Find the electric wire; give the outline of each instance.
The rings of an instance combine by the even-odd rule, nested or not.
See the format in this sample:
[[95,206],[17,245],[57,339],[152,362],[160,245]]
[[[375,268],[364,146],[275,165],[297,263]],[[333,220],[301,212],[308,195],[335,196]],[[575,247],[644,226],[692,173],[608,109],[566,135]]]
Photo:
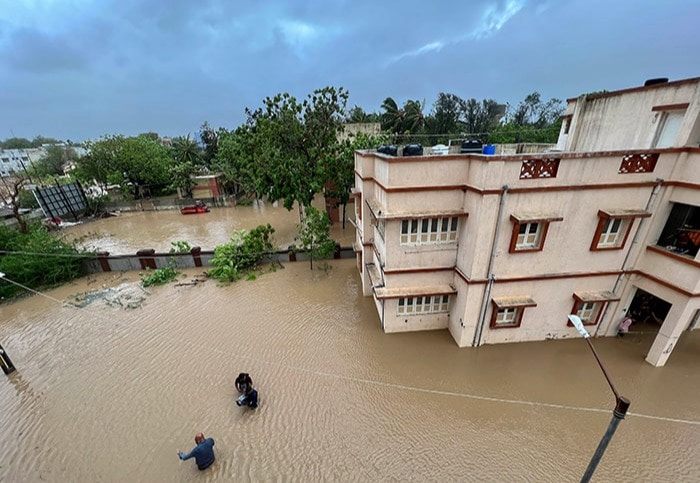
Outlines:
[[[349,376],[284,363],[277,361],[272,361],[221,350],[212,347],[209,349],[222,355],[250,361],[265,365],[289,369],[295,371],[333,379],[347,381],[360,384],[414,392],[506,404],[594,413],[610,413],[610,409],[595,408],[517,399],[501,398],[476,394],[433,389]],[[89,312],[91,317],[99,318],[104,321],[113,322],[113,320],[93,311],[88,310],[88,308],[57,299],[47,294],[27,287],[4,276],[0,279],[18,286],[35,294],[46,298],[62,306],[82,310]],[[700,420],[675,418],[641,413],[627,412],[627,416],[632,416],[645,419],[691,425],[700,427]],[[182,343],[184,341],[171,339],[174,342]]]

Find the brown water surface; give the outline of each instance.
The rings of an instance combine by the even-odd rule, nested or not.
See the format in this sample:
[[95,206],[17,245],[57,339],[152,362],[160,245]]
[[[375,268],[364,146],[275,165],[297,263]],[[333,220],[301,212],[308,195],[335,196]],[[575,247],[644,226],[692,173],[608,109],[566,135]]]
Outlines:
[[[210,280],[193,285],[140,288],[138,272],[93,275],[42,295],[0,306],[0,340],[19,370],[9,377],[0,376],[0,481],[189,481],[194,478],[215,481],[579,481],[612,416],[614,398],[584,340],[552,341],[459,349],[446,331],[383,335],[371,299],[363,297],[354,260],[332,260],[330,271],[310,270],[308,263],[288,263],[278,271],[223,287]],[[595,344],[622,394],[632,400],[631,413],[621,424],[596,473],[595,481],[700,481],[700,331],[684,333],[665,368],[653,368],[642,360],[655,334],[632,334],[622,339],[595,339]],[[192,461],[180,462],[175,451],[191,449],[196,431],[215,438],[216,464],[200,474]],[[254,411],[236,407],[233,380],[239,372],[249,372],[260,394],[260,407]],[[139,219],[133,232],[149,229],[151,214],[137,214],[122,219]],[[162,230],[158,243],[196,236]],[[191,222],[210,233],[226,228],[213,229],[195,216]],[[157,246],[144,237],[129,249]],[[193,280],[202,270],[188,270],[181,282]],[[245,217],[231,216],[235,224]]]
[[[78,240],[81,247],[103,251],[107,251],[113,254],[131,254],[141,249],[152,248],[159,252],[169,252],[173,241],[186,241],[192,246],[199,246],[204,250],[213,250],[215,246],[227,242],[236,230],[254,228],[261,224],[271,224],[276,231],[274,237],[278,247],[286,248],[293,242],[299,221],[298,209],[286,210],[282,205],[263,202],[248,206],[239,206],[223,208],[212,208],[209,213],[190,215],[183,215],[177,210],[126,212],[116,217],[107,218],[96,222],[86,222],[65,228],[59,233],[68,240]],[[343,246],[350,246],[354,240],[354,227],[347,221],[344,230],[339,222],[334,224],[331,233],[332,237]],[[323,205],[317,201],[317,208],[322,209]]]

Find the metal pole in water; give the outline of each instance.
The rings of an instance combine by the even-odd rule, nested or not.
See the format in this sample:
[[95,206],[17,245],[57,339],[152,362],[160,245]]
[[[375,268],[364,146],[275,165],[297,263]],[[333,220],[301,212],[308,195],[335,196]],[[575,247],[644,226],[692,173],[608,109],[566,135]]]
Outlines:
[[619,424],[625,416],[630,404],[630,401],[620,395],[616,400],[616,406],[613,412],[613,417],[594,454],[581,480],[582,483],[588,483],[590,480],[605,452],[607,447]]
[[615,397],[616,403],[613,413],[613,417],[594,454],[581,480],[582,483],[588,483],[596,469],[598,464],[602,458],[619,424],[624,418],[630,405],[630,401],[619,394],[602,361],[590,340],[590,335],[586,330],[580,318],[576,315],[569,315],[569,319],[588,344],[612,391]]

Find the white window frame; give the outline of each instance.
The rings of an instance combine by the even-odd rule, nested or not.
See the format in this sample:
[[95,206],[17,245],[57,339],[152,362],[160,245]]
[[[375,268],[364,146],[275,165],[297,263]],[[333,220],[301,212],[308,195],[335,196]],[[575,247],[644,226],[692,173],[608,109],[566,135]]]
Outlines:
[[[540,222],[524,222],[519,225],[519,231],[515,246],[516,250],[533,249],[540,248],[543,229],[543,224]],[[534,233],[529,231],[533,226],[535,230]],[[525,229],[525,233],[521,233],[524,227]]]
[[661,112],[657,132],[656,132],[652,148],[665,148],[674,147],[676,139],[679,133],[686,113],[686,109],[681,109],[679,110],[669,110]]
[[496,317],[494,321],[494,325],[498,327],[513,327],[518,324],[518,320],[522,307],[505,307],[497,310]]
[[603,227],[598,240],[597,246],[600,248],[619,247],[625,234],[627,231],[627,225],[630,221],[629,219],[619,218],[609,218],[604,221]]
[[420,296],[399,298],[397,304],[397,316],[430,314],[443,313],[447,313],[449,310],[450,295],[429,295],[427,296]]
[[578,304],[579,306],[576,314],[581,320],[585,324],[591,324],[596,322],[601,308],[602,308],[603,302],[594,302],[590,301],[584,302],[583,301]]
[[455,216],[451,217],[442,217],[415,219],[405,219],[401,221],[400,245],[427,245],[436,244],[453,243],[457,240],[457,236],[459,225],[459,217]]

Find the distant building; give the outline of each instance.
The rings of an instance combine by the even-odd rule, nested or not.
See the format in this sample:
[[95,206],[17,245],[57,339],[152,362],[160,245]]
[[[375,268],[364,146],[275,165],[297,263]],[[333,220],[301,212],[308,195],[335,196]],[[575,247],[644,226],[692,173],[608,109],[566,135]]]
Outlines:
[[447,329],[460,347],[487,344],[581,337],[568,321],[568,314],[578,314],[594,336],[612,336],[627,313],[659,331],[645,359],[654,366],[664,365],[683,332],[700,324],[700,78],[663,82],[612,92],[586,95],[568,100],[556,152],[510,155],[449,154],[402,157],[362,150],[355,153],[356,255],[365,296],[372,297],[384,332]]
[[43,148],[30,148],[26,149],[0,149],[0,176],[5,177],[23,173],[31,167],[33,163],[46,156],[46,150]]
[[363,133],[369,135],[379,135],[381,131],[381,124],[377,122],[378,123],[347,123],[343,125],[343,129],[339,135],[339,139],[343,140],[356,135],[359,133]]
[[[221,174],[208,174],[206,175],[200,175],[193,177],[195,184],[193,188],[193,198],[215,198],[220,196],[224,193],[220,183]],[[179,194],[182,198],[182,193]]]

